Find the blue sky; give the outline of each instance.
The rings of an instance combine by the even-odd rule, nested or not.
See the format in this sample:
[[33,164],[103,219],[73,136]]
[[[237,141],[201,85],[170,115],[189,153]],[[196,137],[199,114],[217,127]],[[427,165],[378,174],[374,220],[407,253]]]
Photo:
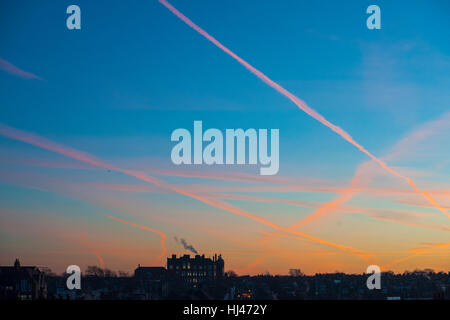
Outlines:
[[[159,135],[166,137],[174,128],[191,126],[193,120],[200,119],[212,127],[282,127],[283,140],[292,135],[311,134],[321,140],[331,134],[294,108],[286,99],[268,88],[252,75],[179,21],[156,1],[108,2],[97,1],[79,2],[82,12],[82,31],[70,31],[64,28],[66,1],[30,3],[27,10],[12,2],[7,3],[8,14],[1,29],[9,31],[3,36],[2,57],[47,79],[46,83],[31,82],[18,86],[9,74],[1,74],[3,96],[2,119],[9,124],[52,135],[123,136]],[[388,146],[396,137],[423,120],[433,119],[445,110],[448,93],[441,89],[448,85],[448,42],[449,32],[445,1],[382,2],[382,31],[369,31],[365,26],[365,1],[348,1],[344,7],[333,1],[318,3],[294,1],[226,1],[178,1],[175,5],[227,46],[295,93],[320,112],[376,150]],[[385,86],[390,86],[393,97],[379,97]],[[376,142],[371,139],[374,129],[377,133]]]

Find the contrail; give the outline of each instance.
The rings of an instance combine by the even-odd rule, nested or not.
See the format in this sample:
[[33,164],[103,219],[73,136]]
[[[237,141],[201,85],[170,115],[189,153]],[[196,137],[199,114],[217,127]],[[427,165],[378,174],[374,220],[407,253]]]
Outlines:
[[147,182],[156,184],[164,188],[172,190],[176,192],[198,200],[213,207],[215,207],[231,213],[249,218],[255,221],[266,225],[277,230],[295,234],[312,240],[318,243],[326,245],[351,253],[363,258],[364,253],[358,250],[352,248],[322,240],[322,239],[293,230],[284,228],[272,222],[254,214],[241,209],[220,200],[209,198],[190,192],[178,188],[170,185],[155,178],[149,176],[144,173],[120,169],[120,171]]
[[43,81],[47,81],[32,73],[23,70],[19,68],[7,61],[1,58],[0,59],[0,69],[1,69],[9,73],[22,78],[27,79],[35,79]]
[[277,176],[263,176],[250,174],[241,172],[239,173],[233,173],[229,172],[221,173],[203,172],[197,171],[175,170],[152,170],[152,173],[160,175],[181,177],[196,178],[206,179],[221,180],[239,181],[250,182],[261,182],[275,184],[280,185],[289,184],[293,182],[286,178]]
[[[296,223],[295,228],[299,225],[304,224],[322,215],[331,210],[338,210],[342,212],[365,214],[373,219],[387,221],[394,223],[416,227],[433,229],[450,232],[450,227],[443,226],[424,223],[420,223],[408,222],[397,218],[399,214],[401,216],[413,214],[416,215],[417,211],[391,209],[389,211],[392,215],[392,217],[385,217],[386,210],[375,208],[371,208],[352,206],[342,206],[342,204],[348,200],[339,198],[345,196],[354,191],[349,187],[344,193],[337,198],[329,202],[323,204],[315,202],[301,201],[285,199],[272,198],[256,197],[244,195],[226,194],[220,194],[216,197],[220,199],[241,200],[255,202],[281,203],[295,206],[317,208],[314,212],[303,219]],[[356,191],[362,188],[355,189],[353,190]],[[406,205],[411,203],[405,202]],[[432,206],[427,206],[428,208]]]
[[352,197],[352,193],[348,192],[350,193],[345,193],[334,200],[324,204],[324,205],[320,207],[316,210],[313,213],[302,220],[291,226],[290,228],[294,229],[303,224],[307,223],[321,215],[325,212],[329,210],[333,209],[337,207]]
[[[294,229],[299,226],[317,218],[330,210],[336,209],[340,205],[349,200],[364,187],[369,184],[373,176],[371,175],[361,182],[361,176],[363,172],[367,171],[366,167],[370,165],[371,161],[370,160],[360,164],[355,171],[352,179],[351,186],[344,190],[338,198],[324,204],[304,219],[289,227]],[[427,123],[407,135],[396,143],[389,154],[383,158],[394,159],[400,156],[404,152],[409,149],[415,144],[427,138],[441,129],[450,126],[450,112],[447,112],[437,119]],[[443,208],[447,214],[448,212],[447,208]]]
[[241,269],[238,270],[240,274],[243,274],[251,272],[253,268],[254,268],[261,264],[265,259],[266,258],[260,257],[258,258],[257,258],[251,262],[246,266]]
[[356,255],[360,257],[365,260],[366,254],[356,249],[333,243],[329,242],[313,236],[309,235],[303,233],[292,229],[284,228],[263,218],[222,201],[216,199],[206,198],[196,194],[177,189],[173,187],[178,192],[196,199],[202,202],[210,205],[217,208],[239,215],[247,217],[255,221],[259,222],[279,231],[295,234],[322,244],[326,245],[348,252]]
[[85,232],[82,232],[81,235],[82,235],[82,239],[88,247],[95,255],[99,261],[101,269],[105,269],[105,263],[102,257],[101,256],[95,248],[93,244],[89,241]]
[[358,192],[357,185],[360,172],[364,165],[360,165],[356,171],[352,180],[351,186],[347,189],[335,199],[322,205],[311,214],[306,217],[288,228],[290,229],[294,229],[301,225],[305,224],[317,218],[330,210],[335,209],[344,203],[352,198],[354,194]]
[[156,233],[161,237],[161,245],[162,251],[160,255],[157,260],[160,260],[165,254],[167,250],[166,251],[165,243],[166,235],[162,232],[158,230],[151,228],[139,225],[122,219],[115,217],[107,215],[103,215],[106,217],[114,220],[120,222],[133,226],[138,228]]
[[424,255],[430,251],[441,248],[445,247],[450,246],[450,243],[433,243],[435,244],[430,244],[428,248],[415,248],[411,250],[408,251],[413,253],[412,254],[402,258],[395,260],[389,264],[384,267],[386,268],[393,266],[391,265],[397,264],[406,260],[408,260],[415,257],[419,257]]
[[450,214],[438,204],[430,194],[418,188],[410,178],[404,176],[390,168],[381,160],[376,157],[355,141],[346,131],[330,122],[327,119],[310,107],[302,100],[272,80],[260,71],[248,63],[226,47],[193,22],[165,0],[157,0],[181,20],[211,42],[233,58],[268,85],[289,99],[307,114],[332,130],[372,159],[387,171],[396,176],[401,178],[410,184],[412,188],[423,195],[435,207],[448,217],[450,218]]
[[[302,233],[297,231],[284,228],[252,213],[245,211],[225,202],[215,199],[207,198],[197,194],[182,190],[156,178],[150,176],[142,172],[131,170],[127,170],[116,167],[102,160],[96,158],[86,153],[70,148],[64,146],[39,136],[20,130],[11,127],[0,123],[0,135],[36,146],[71,158],[113,171],[117,171],[155,185],[198,200],[209,205],[237,215],[244,216],[277,230],[295,234],[312,240],[316,242],[342,250],[358,256],[364,259],[366,254],[356,249],[349,247],[329,242],[313,236]],[[142,227],[125,221],[115,217],[115,220],[123,222],[142,228]]]

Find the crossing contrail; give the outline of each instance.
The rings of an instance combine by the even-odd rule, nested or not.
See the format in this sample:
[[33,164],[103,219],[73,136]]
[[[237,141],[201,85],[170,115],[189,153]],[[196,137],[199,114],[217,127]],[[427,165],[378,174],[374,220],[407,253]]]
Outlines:
[[200,34],[215,45],[233,58],[268,85],[292,101],[295,105],[313,118],[332,130],[372,159],[388,172],[404,180],[416,191],[421,194],[436,208],[448,217],[450,218],[450,214],[436,202],[432,196],[426,192],[418,188],[412,180],[412,179],[402,175],[391,168],[381,160],[376,157],[353,139],[346,131],[330,122],[324,117],[306,104],[306,103],[283,87],[272,80],[263,73],[248,63],[222,44],[212,36],[193,22],[165,0],[157,0],[181,20]]
[[[0,134],[11,139],[17,140],[84,162],[99,167],[113,171],[119,172],[146,182],[153,184],[157,186],[198,200],[208,205],[234,214],[244,216],[258,222],[277,230],[294,234],[314,241],[315,242],[336,248],[358,256],[364,260],[366,256],[366,253],[350,247],[326,241],[316,237],[290,229],[284,228],[263,218],[222,201],[210,198],[178,188],[156,178],[139,171],[122,169],[86,153],[67,147],[44,138],[0,123]],[[108,217],[121,222],[127,223],[136,227],[146,229],[146,228],[121,219],[108,216]]]
[[364,167],[364,163],[357,168],[351,183],[351,186],[342,192],[337,198],[326,203],[322,205],[311,214],[306,217],[288,228],[291,229],[295,229],[299,226],[310,222],[311,221],[316,219],[331,210],[334,210],[339,207],[344,203],[352,198],[354,194],[358,193],[358,188],[363,187],[360,185],[358,185],[360,173]]
[[412,254],[405,257],[397,259],[389,264],[384,267],[386,268],[393,266],[391,265],[397,264],[406,260],[408,260],[412,258],[417,257],[423,256],[430,252],[430,251],[450,246],[450,243],[434,243],[432,244],[428,244],[428,246],[427,247],[423,247],[415,248],[408,251]]
[[[342,192],[338,198],[324,204],[316,210],[310,215],[290,227],[294,229],[313,220],[331,210],[333,210],[349,200],[361,190],[367,186],[373,178],[373,173],[363,179],[362,177],[363,173],[368,171],[367,167],[371,165],[371,161],[369,160],[360,164],[354,173],[350,186]],[[400,156],[415,144],[428,138],[442,129],[450,126],[450,112],[446,112],[436,120],[427,123],[407,135],[396,143],[389,154],[384,157],[386,159],[394,159]],[[448,212],[447,208],[443,209]]]

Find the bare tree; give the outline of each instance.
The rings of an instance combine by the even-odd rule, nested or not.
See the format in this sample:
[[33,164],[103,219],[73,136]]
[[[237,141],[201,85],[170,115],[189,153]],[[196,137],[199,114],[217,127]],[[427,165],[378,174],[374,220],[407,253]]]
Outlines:
[[88,266],[85,272],[86,275],[101,277],[104,277],[105,275],[105,273],[103,269],[97,266]]
[[225,275],[230,278],[236,278],[238,276],[235,271],[231,270],[230,270],[226,272],[225,271]]
[[125,271],[121,271],[119,270],[118,272],[118,276],[121,277],[130,277],[129,273]]
[[289,276],[295,277],[299,277],[304,276],[304,273],[299,269],[289,269]]

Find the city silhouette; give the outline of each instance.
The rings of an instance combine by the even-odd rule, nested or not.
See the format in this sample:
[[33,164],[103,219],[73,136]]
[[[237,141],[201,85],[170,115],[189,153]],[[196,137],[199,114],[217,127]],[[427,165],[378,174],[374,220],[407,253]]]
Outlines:
[[366,285],[368,274],[353,274],[337,273],[306,275],[299,269],[290,269],[288,275],[273,275],[269,274],[253,275],[238,275],[232,271],[224,271],[225,262],[221,255],[215,255],[211,258],[200,255],[185,255],[179,256],[173,255],[167,258],[167,267],[145,266],[138,265],[133,274],[112,271],[95,266],[88,266],[81,276],[81,288],[69,290],[66,284],[68,274],[57,275],[47,268],[39,268],[35,266],[22,266],[17,258],[12,266],[0,266],[0,300],[419,300],[450,299],[450,273],[441,272],[437,273],[430,269],[420,270],[398,274],[391,272],[381,272],[381,287],[377,290],[369,290]]

